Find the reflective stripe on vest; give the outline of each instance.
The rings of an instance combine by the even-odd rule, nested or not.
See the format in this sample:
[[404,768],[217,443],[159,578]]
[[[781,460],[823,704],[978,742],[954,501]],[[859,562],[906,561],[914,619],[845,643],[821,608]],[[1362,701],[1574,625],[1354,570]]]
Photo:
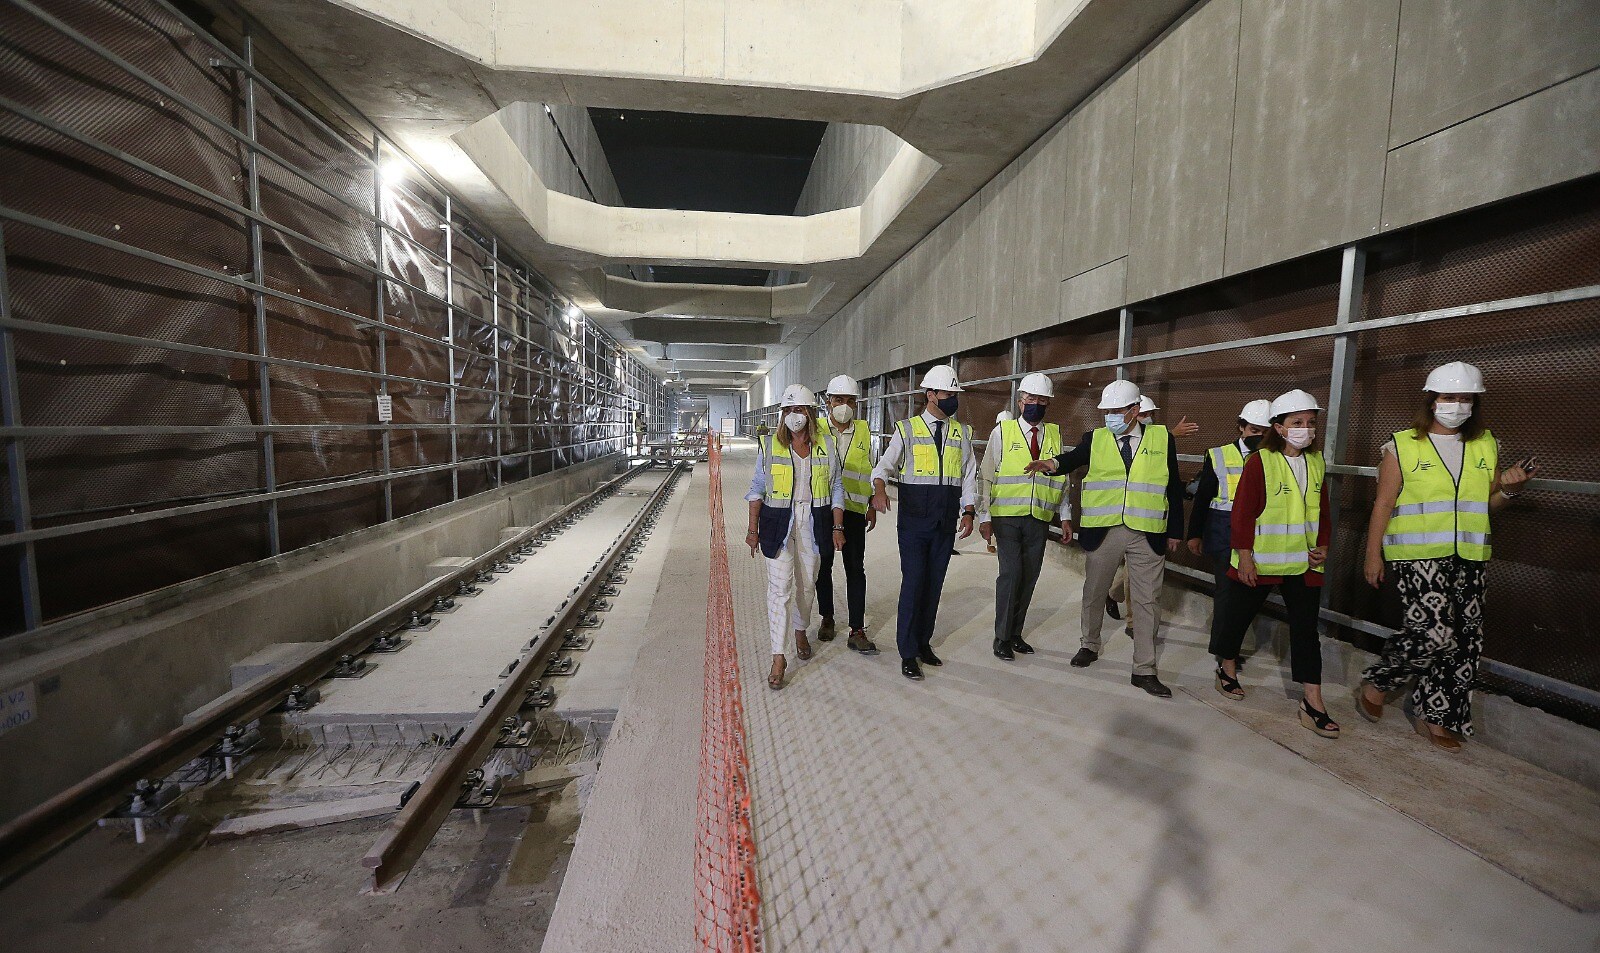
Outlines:
[[1383,549],[1385,560],[1398,561],[1441,558],[1454,555],[1473,561],[1487,561],[1491,554],[1489,500],[1497,465],[1497,448],[1491,433],[1485,430],[1479,437],[1465,442],[1460,480],[1454,480],[1430,438],[1418,435],[1414,429],[1394,434],[1396,455],[1402,478],[1401,491],[1385,531]]
[[1218,483],[1217,494],[1210,503],[1211,510],[1231,511],[1237,488],[1244,466],[1244,457],[1236,442],[1219,447],[1213,448],[1208,452]]
[[[1310,571],[1323,572],[1322,567],[1309,567],[1308,551],[1316,547],[1320,526],[1321,495],[1325,472],[1325,460],[1320,452],[1304,453],[1307,475],[1306,486],[1301,487],[1284,454],[1262,448],[1255,453],[1261,459],[1266,497],[1265,507],[1255,520],[1254,561],[1259,574],[1269,576],[1298,576]],[[1230,561],[1235,569],[1239,564],[1238,550],[1234,550]]]
[[[1028,439],[1023,436],[1021,424],[1015,420],[1008,420],[1001,423],[1001,457],[991,492],[989,511],[991,516],[1033,516],[1048,523],[1056,520],[1066,482],[1066,475],[1026,474],[1023,469],[1035,460]],[[1058,425],[1051,423],[1042,426],[1039,460],[1054,458],[1061,453],[1061,438]]]
[[1145,427],[1130,468],[1125,469],[1116,437],[1105,427],[1093,432],[1089,469],[1082,487],[1080,520],[1083,527],[1110,527],[1124,524],[1137,531],[1149,533],[1165,533],[1167,529],[1167,496],[1169,437],[1165,426],[1151,425]]
[[[767,491],[763,499],[765,506],[788,510],[792,505],[794,476],[794,465],[789,449],[780,444],[777,435],[773,434],[767,440],[767,460],[768,472]],[[813,507],[830,507],[832,502],[830,440],[824,436],[812,445],[810,480]]]
[[910,450],[909,455],[902,453],[900,483],[904,485],[945,486],[960,487],[963,467],[963,428],[956,420],[946,420],[942,459],[926,421],[919,415],[896,424],[904,447]]
[[872,493],[870,447],[871,436],[869,426],[865,420],[855,420],[852,427],[851,443],[843,455],[842,466],[842,480],[845,497],[845,506],[848,511],[866,515]]

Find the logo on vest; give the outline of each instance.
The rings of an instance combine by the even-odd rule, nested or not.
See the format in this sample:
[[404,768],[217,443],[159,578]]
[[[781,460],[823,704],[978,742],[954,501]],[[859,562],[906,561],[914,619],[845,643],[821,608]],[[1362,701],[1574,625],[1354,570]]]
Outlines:
[[1274,496],[1286,494],[1291,491],[1287,483],[1280,482],[1276,487],[1273,494]]
[[1490,469],[1489,465],[1487,463],[1486,458],[1480,456],[1475,469],[1486,471]]
[[1416,465],[1412,468],[1412,472],[1423,471],[1427,471],[1433,469],[1433,464],[1428,461],[1419,459]]

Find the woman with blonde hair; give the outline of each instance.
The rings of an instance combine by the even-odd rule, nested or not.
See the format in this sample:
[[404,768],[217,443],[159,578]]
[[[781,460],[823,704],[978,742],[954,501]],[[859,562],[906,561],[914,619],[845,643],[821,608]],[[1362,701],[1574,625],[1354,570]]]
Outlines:
[[776,432],[760,443],[751,486],[745,498],[749,506],[749,528],[745,539],[753,558],[758,550],[766,557],[768,573],[768,615],[773,657],[767,685],[774,690],[784,687],[787,641],[792,630],[798,659],[804,661],[813,656],[807,633],[815,601],[815,583],[819,561],[819,539],[825,539],[838,550],[844,547],[844,493],[841,468],[830,437],[825,436],[817,420],[815,394],[798,383],[785,389],[781,402],[780,419]]

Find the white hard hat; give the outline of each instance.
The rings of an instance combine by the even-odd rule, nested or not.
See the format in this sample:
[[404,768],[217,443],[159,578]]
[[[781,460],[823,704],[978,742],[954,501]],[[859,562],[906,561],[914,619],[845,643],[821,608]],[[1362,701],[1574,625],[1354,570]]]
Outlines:
[[1159,408],[1150,396],[1141,394],[1140,399],[1140,414],[1146,414],[1159,409]]
[[1037,396],[1053,398],[1053,383],[1047,375],[1035,372],[1024,376],[1018,386],[1019,391]]
[[1103,410],[1113,410],[1122,408],[1140,401],[1141,393],[1138,385],[1126,380],[1117,380],[1108,385],[1103,389],[1102,394],[1098,407]]
[[1274,399],[1271,403],[1269,412],[1272,420],[1288,414],[1309,410],[1323,410],[1316,400],[1312,395],[1302,390],[1296,389],[1285,393]]
[[1265,427],[1270,425],[1272,401],[1264,399],[1249,401],[1240,412],[1239,417],[1248,423],[1258,426]]
[[828,382],[826,393],[830,396],[860,396],[860,389],[856,380],[846,375],[838,375]]
[[1428,375],[1423,390],[1438,393],[1486,393],[1481,370],[1474,365],[1457,361],[1445,364],[1436,368]]
[[784,407],[797,406],[814,407],[816,403],[815,395],[809,388],[800,384],[790,384],[783,393],[780,405]]
[[955,369],[948,365],[935,365],[927,371],[920,385],[922,389],[955,392],[964,391],[958,382]]
[[1011,412],[1002,410],[998,413],[995,420],[996,424],[997,424],[1016,419]]

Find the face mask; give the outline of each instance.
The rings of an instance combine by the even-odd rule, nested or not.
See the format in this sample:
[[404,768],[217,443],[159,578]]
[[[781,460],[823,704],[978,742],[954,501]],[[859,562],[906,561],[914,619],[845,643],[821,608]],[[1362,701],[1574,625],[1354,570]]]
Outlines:
[[1147,415],[1142,415],[1138,417],[1138,422],[1142,425],[1148,426],[1151,423],[1152,417]]
[[1472,414],[1473,408],[1472,403],[1460,402],[1440,402],[1435,404],[1433,415],[1435,420],[1440,424],[1451,429],[1457,429],[1468,420]]
[[1259,446],[1262,439],[1262,435],[1248,435],[1243,438],[1243,443],[1248,450],[1255,451]]
[[1285,439],[1286,443],[1298,449],[1303,449],[1314,441],[1316,434],[1315,428],[1286,428]]
[[1107,428],[1115,435],[1119,436],[1125,433],[1130,429],[1130,425],[1127,421],[1123,413],[1117,412],[1105,413],[1105,423]]
[[1042,420],[1047,409],[1045,405],[1039,404],[1024,404],[1021,409],[1023,419],[1030,423],[1037,423]]
[[830,415],[833,420],[841,426],[849,424],[854,419],[854,408],[848,405],[841,404],[833,407],[830,411]]
[[804,429],[810,421],[809,415],[796,412],[785,415],[784,422],[790,431],[794,432],[798,432]]
[[953,395],[938,400],[936,404],[940,411],[947,416],[953,416],[956,412],[959,406],[959,399],[958,395]]

